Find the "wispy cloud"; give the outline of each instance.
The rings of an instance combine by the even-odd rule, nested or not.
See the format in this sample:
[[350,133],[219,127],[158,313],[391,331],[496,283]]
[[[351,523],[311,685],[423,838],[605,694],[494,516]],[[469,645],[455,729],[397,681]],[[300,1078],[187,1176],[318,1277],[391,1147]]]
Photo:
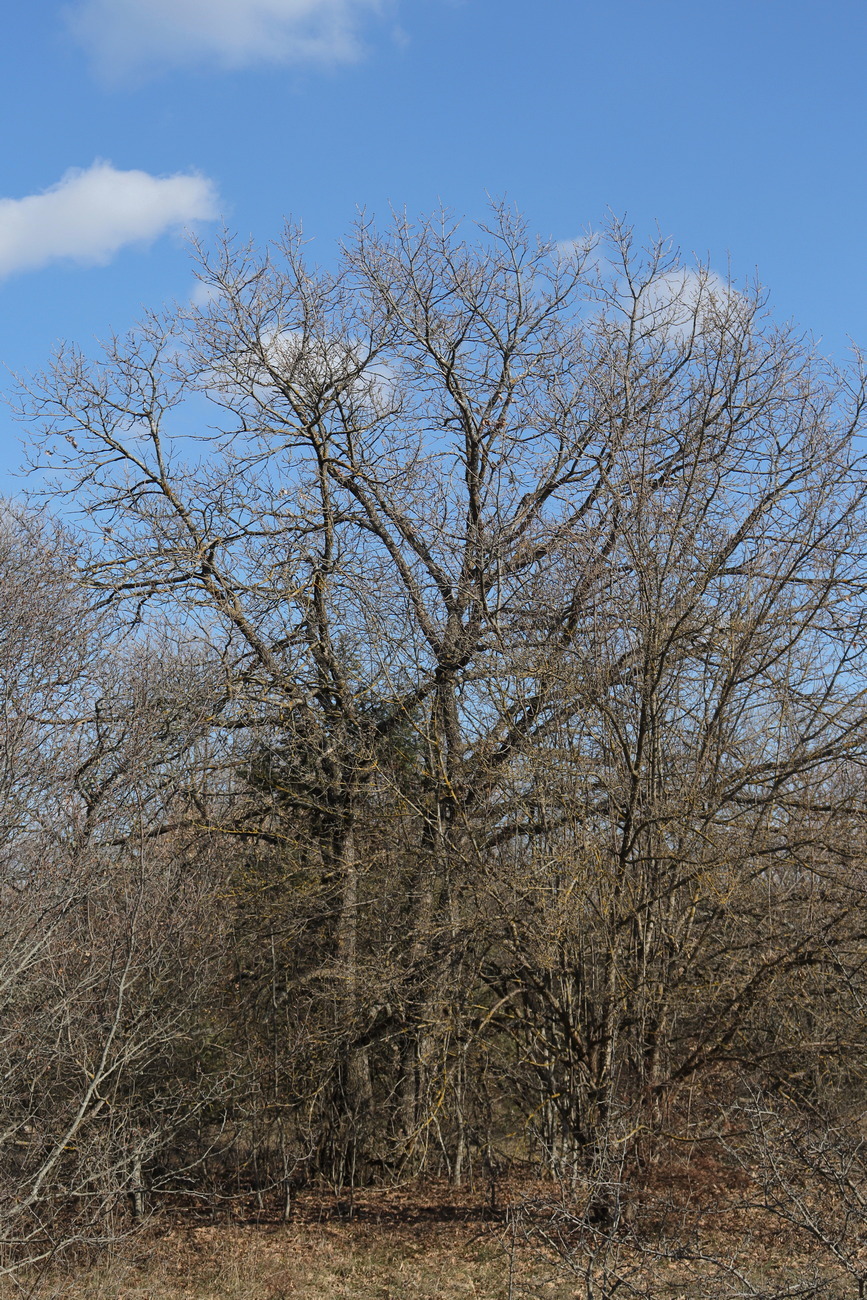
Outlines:
[[389,0],[75,0],[67,15],[74,34],[88,50],[99,72],[109,80],[166,65],[201,63],[238,69],[258,63],[347,62],[360,56],[360,28],[365,16],[381,11]]
[[136,242],[149,242],[170,229],[217,217],[217,196],[213,184],[205,177],[183,173],[160,178],[138,170],[119,171],[106,162],[96,162],[87,170],[69,170],[59,182],[42,193],[17,199],[0,199],[0,276],[40,267],[56,260],[68,259],[91,264],[105,263],[124,246]]

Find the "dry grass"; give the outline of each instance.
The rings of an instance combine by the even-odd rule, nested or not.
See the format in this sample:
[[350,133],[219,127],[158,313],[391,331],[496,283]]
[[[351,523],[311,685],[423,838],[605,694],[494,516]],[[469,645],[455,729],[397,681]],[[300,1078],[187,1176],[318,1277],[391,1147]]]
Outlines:
[[[583,1300],[588,1296],[579,1249],[572,1256],[573,1271],[545,1249],[530,1220],[503,1213],[510,1199],[525,1205],[533,1191],[538,1206],[546,1188],[523,1186],[501,1196],[494,1214],[486,1197],[429,1185],[360,1193],[353,1204],[310,1195],[296,1202],[290,1224],[194,1222],[161,1227],[158,1219],[148,1233],[132,1238],[115,1258],[77,1269],[68,1265],[40,1278],[0,1286],[0,1300],[24,1300],[29,1294],[42,1300],[467,1300]],[[805,1282],[817,1262],[781,1241],[770,1223],[746,1242],[747,1224],[725,1214],[729,1224],[704,1242],[718,1258],[746,1245],[754,1279],[766,1295]],[[626,1287],[623,1294],[652,1296],[653,1300],[704,1300],[733,1293],[718,1270],[642,1254],[620,1259],[636,1290]]]
[[370,1225],[302,1225],[273,1228],[190,1228],[137,1246],[135,1257],[110,1261],[84,1271],[56,1275],[48,1281],[44,1294],[65,1300],[428,1300],[508,1299],[511,1280],[513,1298],[531,1293],[558,1300],[575,1295],[564,1277],[558,1285],[551,1268],[539,1267],[527,1257],[511,1269],[508,1256],[499,1245],[461,1227],[405,1227]]
[[[80,1271],[72,1270],[43,1279],[39,1300],[364,1300],[584,1300],[587,1294],[582,1277],[523,1245],[510,1252],[507,1235],[482,1237],[462,1226],[401,1227],[390,1224],[322,1225],[294,1224],[283,1227],[192,1227],[137,1244],[135,1254]],[[650,1294],[656,1300],[704,1300],[721,1293],[709,1277],[704,1281],[673,1263],[659,1263],[641,1277],[634,1275],[635,1294]],[[769,1291],[806,1281],[808,1271],[790,1267],[770,1270],[762,1278]],[[27,1296],[27,1289],[2,1291],[3,1300]]]

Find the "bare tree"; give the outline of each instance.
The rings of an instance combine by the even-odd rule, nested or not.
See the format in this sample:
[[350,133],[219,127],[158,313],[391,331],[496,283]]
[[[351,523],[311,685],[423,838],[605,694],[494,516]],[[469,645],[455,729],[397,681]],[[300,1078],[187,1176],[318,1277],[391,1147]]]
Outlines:
[[227,242],[201,263],[207,306],[155,316],[92,362],[69,348],[31,389],[29,412],[42,429],[44,459],[87,516],[93,542],[89,587],[131,622],[168,619],[219,668],[207,754],[189,788],[202,825],[246,847],[237,919],[245,934],[239,979],[260,1011],[254,1053],[272,1105],[295,1111],[299,1149],[337,1183],[438,1156],[457,1178],[474,1148],[495,1168],[495,1139],[524,1111],[528,1137],[560,1171],[621,1143],[643,1160],[698,1078],[709,1089],[736,1059],[789,1069],[794,1019],[777,1017],[800,970],[820,970],[843,997],[860,970],[861,772],[864,756],[862,374],[824,366],[805,341],[771,323],[759,291],[722,286],[701,267],[689,271],[664,244],[636,253],[629,231],[614,224],[603,246],[562,257],[502,207],[472,242],[444,216],[414,226],[402,217],[384,234],[363,221],[331,273],[308,265],[299,231],[265,254]]
[[209,1095],[189,1098],[190,1059],[208,1036],[199,1016],[221,962],[212,898],[215,884],[201,863],[205,849],[162,834],[177,810],[176,784],[188,752],[201,732],[195,665],[178,658],[157,667],[140,647],[125,653],[96,615],[79,580],[80,553],[61,528],[7,504],[0,519],[0,682],[4,715],[0,857],[0,1066],[4,1082],[0,1106],[0,1269],[13,1272],[122,1235],[145,1213],[144,1169],[174,1159],[167,1149]]
[[864,496],[855,435],[862,415],[862,382],[828,373],[802,343],[766,324],[757,301],[653,263],[639,274],[621,238],[619,273],[595,327],[610,383],[609,420],[623,441],[611,441],[606,473],[612,525],[589,563],[586,536],[576,530],[527,606],[545,629],[560,592],[559,645],[531,643],[533,700],[549,692],[549,723],[514,800],[532,834],[511,840],[520,868],[500,875],[495,894],[512,921],[502,956],[488,969],[502,1008],[497,1017],[532,1063],[527,1093],[555,1164],[616,1134],[651,1154],[654,1134],[678,1121],[672,1107],[702,1075],[707,1082],[741,1059],[785,1072],[802,1046],[801,1023],[781,1010],[809,972],[856,1009],[850,983],[861,983],[863,859],[861,773],[864,758],[863,597]]

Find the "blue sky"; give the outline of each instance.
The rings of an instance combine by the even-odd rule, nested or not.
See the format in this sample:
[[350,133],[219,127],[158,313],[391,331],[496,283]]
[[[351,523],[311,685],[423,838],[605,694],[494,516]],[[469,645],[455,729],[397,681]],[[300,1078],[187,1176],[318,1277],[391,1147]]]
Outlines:
[[[390,204],[418,214],[442,203],[470,217],[483,216],[486,193],[513,198],[540,233],[567,240],[600,223],[609,207],[650,237],[658,225],[686,251],[709,257],[715,270],[742,280],[759,271],[778,315],[816,333],[830,353],[841,354],[848,336],[867,346],[865,169],[867,6],[860,0],[593,0],[196,0],[32,0],[7,8],[0,60],[0,296],[0,361],[13,370],[38,369],[60,337],[83,344],[130,325],[145,307],[190,295],[193,280],[181,232],[190,225],[206,236],[219,217],[241,234],[264,240],[277,233],[286,214],[301,220],[325,262],[360,205],[385,219]],[[12,418],[0,412],[0,486],[9,491],[21,454]]]

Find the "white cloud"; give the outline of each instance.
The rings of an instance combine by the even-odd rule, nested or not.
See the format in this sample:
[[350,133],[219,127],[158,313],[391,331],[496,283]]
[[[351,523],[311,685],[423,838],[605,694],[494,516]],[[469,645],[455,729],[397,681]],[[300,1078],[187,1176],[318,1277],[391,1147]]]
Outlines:
[[120,171],[105,162],[96,162],[88,170],[70,169],[58,183],[40,194],[17,199],[0,199],[0,276],[40,267],[56,260],[68,259],[91,264],[105,264],[121,247],[134,242],[149,242],[166,231],[197,221],[214,219],[217,214],[217,194],[211,182],[203,176],[184,174],[158,178],[140,170]]
[[[261,354],[253,350],[238,351],[226,359],[226,364],[211,371],[211,381],[215,392],[236,384],[239,373],[261,407],[267,409],[275,399],[274,383],[267,369],[271,368],[289,382],[302,397],[316,403],[327,389],[338,390],[379,419],[396,413],[402,403],[398,371],[383,357],[369,357],[363,342],[344,338],[331,340],[291,329],[277,332],[269,331],[260,335]],[[211,286],[202,286],[203,292],[194,304],[206,313],[211,303],[219,301],[219,295],[208,291]]]
[[130,72],[167,64],[210,63],[237,69],[257,63],[322,62],[347,62],[360,54],[359,27],[366,14],[380,11],[387,0],[77,0],[67,12],[72,31],[90,53],[99,71],[111,81]]
[[646,285],[640,296],[640,318],[656,332],[667,334],[673,341],[682,342],[688,339],[694,330],[699,332],[715,318],[751,310],[748,301],[714,271],[708,268],[677,267],[656,276]]
[[558,254],[565,259],[573,259],[583,261],[592,256],[596,260],[600,260],[603,256],[600,237],[596,232],[588,230],[586,234],[576,238],[556,240],[555,247]]
[[219,291],[215,286],[197,278],[193,283],[189,296],[190,303],[197,308],[204,309],[211,303],[217,301],[220,295]]

